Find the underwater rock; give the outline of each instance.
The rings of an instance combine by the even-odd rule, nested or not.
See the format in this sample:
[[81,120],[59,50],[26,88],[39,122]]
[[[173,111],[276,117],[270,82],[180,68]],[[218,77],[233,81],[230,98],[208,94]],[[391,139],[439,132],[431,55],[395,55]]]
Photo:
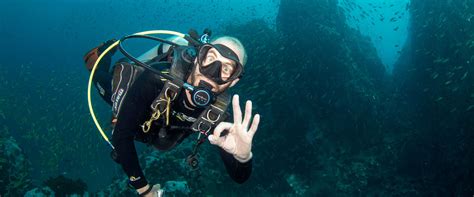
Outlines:
[[44,187],[40,188],[35,188],[27,192],[24,196],[25,197],[52,197],[56,196],[54,191],[51,188],[47,187]]
[[312,145],[315,146],[317,146],[319,142],[323,139],[324,135],[324,133],[320,127],[315,123],[308,129],[310,130],[306,131],[305,137],[307,142]]
[[121,179],[117,179],[113,181],[112,182],[112,183],[103,190],[96,193],[94,194],[99,197],[119,196],[136,196],[136,194],[135,190],[131,189],[129,185],[128,184],[128,180],[126,176],[125,176]]
[[402,174],[406,177],[417,180],[421,184],[414,184],[420,196],[472,196],[474,189],[474,158],[474,141],[470,140],[474,138],[474,125],[472,121],[474,114],[470,107],[474,103],[472,97],[474,77],[474,68],[471,62],[473,51],[471,42],[474,38],[474,26],[469,19],[474,11],[474,0],[436,1],[412,0],[409,7],[410,15],[410,35],[409,42],[403,50],[394,70],[394,88],[400,91],[393,95],[394,104],[399,111],[395,113],[399,123],[404,126],[395,131],[400,137],[400,141],[404,141],[402,148],[397,155],[401,158],[396,164],[398,174]]
[[[240,26],[230,26],[224,33],[239,38],[248,50],[249,59],[246,68],[245,80],[241,80],[234,90],[242,93],[242,97],[250,97],[256,109],[269,122],[262,122],[258,129],[264,132],[276,130],[253,146],[254,155],[261,155],[254,165],[254,169],[266,169],[261,171],[254,171],[251,179],[260,185],[262,194],[271,190],[274,195],[289,194],[297,192],[310,196],[333,196],[337,191],[334,186],[334,179],[338,179],[337,172],[331,171],[332,165],[323,161],[330,160],[340,150],[347,150],[347,159],[351,160],[351,155],[374,145],[366,142],[378,141],[384,134],[379,130],[384,119],[383,101],[388,99],[384,89],[389,81],[384,67],[370,39],[359,32],[347,26],[344,14],[337,5],[338,0],[282,0],[280,6],[275,29],[260,21],[256,20]],[[326,174],[322,182],[326,181],[329,186],[322,188],[318,185],[313,185],[318,174]],[[286,178],[274,181],[275,173]],[[306,176],[284,176],[288,173],[308,175]],[[266,151],[270,149],[283,150],[278,152]],[[307,183],[310,187],[306,189],[301,183]]]
[[[285,49],[282,53],[278,54],[275,60],[281,62],[281,66],[268,67],[286,73],[284,78],[289,87],[281,87],[273,88],[284,91],[278,95],[298,95],[297,101],[305,104],[305,108],[298,108],[294,116],[310,117],[318,121],[321,128],[331,128],[332,135],[328,135],[328,140],[340,141],[344,144],[359,146],[354,148],[367,146],[366,141],[378,137],[371,132],[380,126],[376,124],[382,119],[379,115],[385,95],[384,90],[388,83],[385,67],[379,59],[374,45],[367,36],[363,36],[360,32],[349,27],[346,23],[344,12],[337,5],[337,0],[320,1],[316,0],[311,1],[303,0],[282,0],[279,12],[277,24],[282,35],[280,43]],[[307,121],[304,126],[311,127],[311,121]],[[340,138],[335,135],[343,135],[348,137]],[[302,125],[294,125],[293,128],[297,128]],[[335,122],[344,122],[344,124],[339,124]],[[363,129],[360,125],[366,125]]]
[[49,187],[50,188],[54,191],[56,195],[61,196],[71,195],[76,194],[81,195],[85,195],[86,191],[87,191],[87,187],[86,183],[79,179],[73,180],[69,178],[64,177],[63,175],[59,175],[59,176],[52,178],[50,178],[44,182],[44,185]]
[[164,189],[167,195],[173,194],[177,194],[188,195],[190,192],[190,190],[186,181],[167,181],[164,185]]
[[293,189],[294,193],[300,196],[305,194],[307,191],[309,187],[310,186],[305,185],[302,181],[298,176],[294,174],[291,174],[286,177],[286,181],[290,186]]
[[3,137],[7,134],[0,134],[0,194],[7,196],[16,196],[23,195],[31,186],[31,180],[29,177],[29,162],[26,158],[21,149],[15,140],[11,137]]
[[[221,177],[215,175],[220,174],[213,169],[207,168],[200,168],[202,174],[196,177],[193,171],[191,171],[185,160],[187,155],[191,153],[194,145],[194,137],[183,140],[183,143],[168,151],[158,151],[151,147],[139,154],[140,163],[144,164],[142,166],[145,176],[150,184],[160,184],[165,190],[165,192],[180,196],[185,195],[192,195],[190,196],[202,195],[200,189],[206,184],[205,181],[210,181],[214,183],[221,182]],[[124,173],[124,177],[116,180],[104,190],[96,193],[99,196],[125,196],[136,195],[135,190],[128,185],[128,181]],[[218,154],[213,150],[202,150],[210,147],[201,147],[199,160],[200,166],[205,166],[209,161],[205,160],[209,152]]]

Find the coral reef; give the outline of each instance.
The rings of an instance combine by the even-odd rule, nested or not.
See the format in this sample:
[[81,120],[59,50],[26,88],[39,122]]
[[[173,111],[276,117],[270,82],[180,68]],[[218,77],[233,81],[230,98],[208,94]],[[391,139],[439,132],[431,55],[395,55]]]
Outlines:
[[164,185],[164,190],[165,190],[167,195],[174,195],[178,194],[183,195],[188,195],[190,194],[190,190],[186,181],[167,181]]
[[35,188],[27,192],[26,191],[25,197],[53,197],[55,196],[55,192],[48,187],[43,187],[41,188]]
[[67,178],[62,175],[59,175],[59,176],[52,178],[47,179],[44,183],[44,185],[50,188],[55,192],[55,195],[60,196],[72,195],[73,194],[83,195],[86,193],[87,189],[87,185],[82,180],[78,179],[74,180]]
[[29,177],[30,168],[30,164],[17,143],[12,137],[5,137],[9,135],[2,130],[0,134],[0,194],[7,196],[16,196],[23,195],[31,186],[31,180]]

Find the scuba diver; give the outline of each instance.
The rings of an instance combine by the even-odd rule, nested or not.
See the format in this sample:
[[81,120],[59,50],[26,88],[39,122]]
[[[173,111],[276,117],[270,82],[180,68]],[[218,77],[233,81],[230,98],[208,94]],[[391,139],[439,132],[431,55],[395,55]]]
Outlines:
[[[207,138],[211,144],[216,145],[229,176],[237,183],[244,183],[250,176],[252,169],[252,140],[260,122],[260,115],[256,114],[252,119],[252,102],[248,100],[245,106],[245,111],[243,115],[240,107],[238,94],[232,97],[232,106],[233,118],[227,110],[231,99],[226,91],[237,83],[243,75],[243,70],[247,60],[247,55],[245,49],[239,40],[233,37],[223,36],[210,40],[211,31],[207,30],[200,36],[196,31],[192,30],[184,37],[172,37],[166,40],[158,39],[163,42],[136,59],[124,50],[121,44],[110,48],[118,40],[109,40],[90,50],[84,57],[87,70],[92,71],[96,64],[95,74],[91,79],[101,96],[112,108],[112,143],[112,158],[119,163],[128,177],[130,185],[134,187],[140,196],[161,196],[164,191],[159,184],[152,185],[146,179],[140,165],[135,147],[134,140],[154,146],[157,150],[168,150],[179,144],[186,138],[194,133],[198,134],[193,152],[185,159],[194,170],[198,165],[197,152],[199,147]],[[119,59],[110,71],[112,57],[118,48],[127,58]],[[98,57],[107,49],[102,59]]]

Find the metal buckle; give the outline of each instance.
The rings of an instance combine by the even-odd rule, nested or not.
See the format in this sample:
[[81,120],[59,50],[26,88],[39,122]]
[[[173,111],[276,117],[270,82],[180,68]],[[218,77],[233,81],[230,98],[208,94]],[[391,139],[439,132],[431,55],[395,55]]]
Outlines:
[[209,128],[205,130],[201,129],[201,124],[202,126],[203,122],[200,122],[198,125],[198,129],[200,133],[202,133],[207,136],[209,132],[212,127],[213,126],[209,126]]
[[207,115],[206,113],[206,118],[208,119],[205,119],[214,124],[216,122],[220,119],[221,114],[218,114],[217,118],[215,120],[211,120],[210,116],[210,112],[213,110],[208,110]]
[[[170,90],[168,86],[167,89],[165,91],[165,98],[169,98],[168,95],[168,91]],[[176,97],[177,93],[175,93],[170,95],[173,95],[171,99],[170,97],[171,101],[174,101]]]

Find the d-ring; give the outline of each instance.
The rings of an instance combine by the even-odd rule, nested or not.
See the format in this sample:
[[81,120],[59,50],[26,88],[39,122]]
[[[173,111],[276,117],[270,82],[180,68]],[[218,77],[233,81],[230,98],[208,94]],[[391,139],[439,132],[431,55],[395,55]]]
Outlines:
[[218,114],[217,118],[214,120],[213,121],[210,117],[210,114],[211,110],[208,110],[207,114],[206,115],[207,119],[211,122],[214,123],[218,120],[219,120],[221,114]]
[[[169,88],[168,86],[165,91],[165,98],[168,98],[168,94]],[[175,100],[177,93],[173,94],[172,93],[173,97],[169,99],[174,100]]]
[[203,122],[200,122],[198,125],[198,129],[200,132],[204,131],[204,134],[207,135],[211,128],[209,125],[208,129],[204,130],[201,129],[201,124],[202,126]]

